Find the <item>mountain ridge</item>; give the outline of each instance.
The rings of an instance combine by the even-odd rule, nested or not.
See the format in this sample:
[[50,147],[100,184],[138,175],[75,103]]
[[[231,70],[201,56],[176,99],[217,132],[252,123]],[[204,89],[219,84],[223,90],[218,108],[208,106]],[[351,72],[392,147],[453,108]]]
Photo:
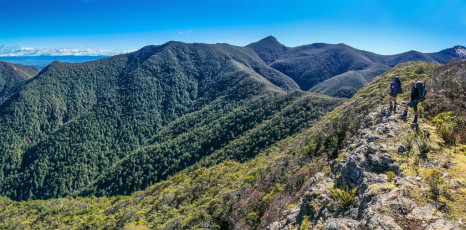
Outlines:
[[[121,158],[146,144],[149,139],[173,121],[200,110],[209,105],[221,104],[230,105],[240,111],[256,111],[261,103],[277,105],[259,113],[256,118],[247,113],[233,120],[229,111],[217,114],[233,127],[242,127],[249,119],[251,124],[238,129],[238,136],[281,110],[282,106],[307,94],[302,94],[292,100],[285,100],[287,92],[299,88],[290,78],[264,64],[244,49],[228,45],[187,44],[174,42],[159,46],[148,46],[136,52],[79,64],[73,63],[55,62],[45,68],[20,91],[15,98],[3,104],[0,111],[1,159],[4,163],[0,164],[2,180],[0,187],[1,192],[17,199],[47,198],[67,195],[87,185]],[[162,176],[147,177],[151,184],[199,160],[211,150],[187,157],[179,168],[180,159],[160,168]],[[213,129],[212,135],[218,136],[219,140],[213,141],[213,150],[226,144],[232,137],[226,136],[217,128],[207,124],[202,127],[208,130]],[[339,100],[329,99],[326,107],[331,108]],[[127,193],[143,188],[139,185],[129,189]],[[201,141],[209,147],[209,138]],[[284,134],[276,137],[277,142]],[[320,113],[318,108],[312,113]],[[301,118],[304,127],[306,120]]]
[[[298,85],[301,90],[322,93],[332,96],[343,97],[349,97],[368,82],[360,79],[360,75],[369,72],[369,76],[376,76],[382,73],[379,68],[378,71],[371,71],[371,67],[375,64],[381,64],[385,65],[387,70],[398,64],[409,61],[423,61],[445,63],[453,58],[460,59],[466,59],[466,50],[463,46],[459,45],[436,52],[430,53],[424,53],[412,50],[398,54],[386,55],[382,55],[367,51],[357,49],[343,43],[334,44],[322,43],[316,43],[292,47],[288,47],[279,42],[274,36],[269,36],[245,46],[234,46],[224,43],[211,44],[199,43],[186,43],[178,41],[170,41],[160,45],[151,45],[141,48],[139,52],[146,49],[159,49],[166,47],[187,44],[198,46],[204,46],[227,45],[242,49],[266,63],[270,67],[291,78]],[[354,84],[349,84],[343,92],[338,85],[333,85],[331,81],[325,81],[336,76],[347,78],[346,82],[354,82]],[[363,72],[353,72],[362,70],[367,69]],[[289,82],[286,84],[295,84]]]
[[[203,166],[180,172],[128,196],[96,197],[69,197],[18,202],[0,196],[0,228],[30,228],[53,229],[61,228],[130,229],[284,229],[314,228],[323,229],[372,229],[382,226],[397,229],[417,229],[421,228],[454,229],[464,228],[465,208],[463,204],[466,195],[464,172],[466,162],[464,140],[465,109],[464,96],[459,89],[464,89],[466,60],[442,65],[434,63],[412,62],[401,64],[384,74],[375,78],[353,96],[319,119],[311,126],[264,149],[256,156],[246,161],[226,160],[212,166]],[[398,106],[397,114],[390,113],[386,100],[388,96],[383,90],[391,76],[399,75],[405,80],[402,87],[407,87],[410,80],[423,80],[432,91],[422,104],[424,109],[417,127],[398,117],[403,108]],[[438,187],[448,187],[434,198],[429,179],[434,169],[438,170]],[[341,202],[336,192],[355,191],[349,201]],[[445,124],[454,127],[452,140],[449,133],[441,132]],[[179,121],[177,126],[194,127],[188,120]],[[400,101],[409,100],[409,91],[398,96]],[[410,112],[407,118],[412,119],[414,115]],[[456,142],[447,145],[447,140]],[[303,94],[295,91],[289,94]],[[259,139],[247,137],[243,139]]]
[[[253,50],[270,66],[289,76],[298,83],[301,89],[326,94],[330,96],[345,97],[350,97],[358,90],[368,82],[361,81],[359,76],[364,73],[354,72],[365,70],[366,73],[369,72],[369,76],[376,77],[385,71],[375,70],[371,70],[370,66],[377,64],[385,65],[386,71],[398,64],[409,61],[421,61],[445,63],[454,58],[465,59],[466,57],[456,50],[462,50],[460,45],[433,53],[423,53],[416,51],[409,51],[398,54],[388,55],[382,55],[363,50],[360,50],[342,43],[337,44],[317,43],[292,47],[287,47],[280,43],[272,35],[245,47]],[[341,74],[340,78],[348,78],[345,82],[354,82],[354,85],[348,85],[346,90],[342,93],[338,85],[332,85],[333,81],[325,81]]]
[[[319,43],[292,48],[285,47],[272,37],[268,37],[248,47],[241,47],[224,44],[185,43],[172,41],[161,45],[151,45],[134,52],[83,63],[54,62],[45,68],[0,106],[0,193],[19,200],[59,197],[72,194],[101,195],[127,194],[144,188],[203,161],[207,165],[218,163],[218,159],[248,160],[265,148],[312,125],[313,121],[324,115],[344,100],[314,95],[313,91],[329,95],[349,97],[388,69],[382,62],[393,63],[426,56],[417,52],[387,57],[356,49],[343,44],[336,45]],[[299,88],[312,83],[321,86],[319,91],[314,86],[310,92],[304,92]],[[177,133],[169,140],[157,136],[158,132]],[[142,179],[134,179],[132,175],[144,175],[151,175]],[[275,116],[282,118],[284,122],[270,121]],[[268,65],[260,56],[271,58]],[[282,112],[290,105],[295,106],[288,112]],[[211,112],[206,108],[217,108],[218,113]],[[199,124],[194,128],[187,128],[187,124]],[[236,116],[222,107],[238,112]],[[211,123],[202,123],[210,118]],[[169,126],[177,122],[182,125]],[[296,102],[307,101],[303,105]],[[264,53],[256,52],[263,48]],[[190,138],[198,141],[189,142]]]

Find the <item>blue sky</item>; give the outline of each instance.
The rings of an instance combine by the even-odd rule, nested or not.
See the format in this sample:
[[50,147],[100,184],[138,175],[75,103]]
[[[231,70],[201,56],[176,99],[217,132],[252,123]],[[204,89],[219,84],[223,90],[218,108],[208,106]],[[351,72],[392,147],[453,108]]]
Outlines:
[[170,40],[211,43],[223,42],[243,46],[272,34],[288,47],[318,42],[335,43],[344,43],[354,47],[382,54],[392,54],[412,50],[424,52],[434,52],[457,45],[466,45],[466,0],[447,0],[443,1],[425,0],[389,0],[385,1],[365,0],[338,1],[334,0],[268,0],[261,1],[247,0],[223,1],[219,0],[191,1],[173,0],[169,1],[105,0],[0,0],[0,53],[15,52],[20,55],[37,53],[48,54],[111,54],[137,49],[150,44],[162,44]]

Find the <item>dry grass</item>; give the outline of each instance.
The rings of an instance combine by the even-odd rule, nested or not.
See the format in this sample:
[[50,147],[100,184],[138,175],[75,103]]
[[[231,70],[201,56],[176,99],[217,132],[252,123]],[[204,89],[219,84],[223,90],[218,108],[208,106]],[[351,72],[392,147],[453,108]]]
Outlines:
[[[427,121],[420,123],[419,128],[430,133],[429,139],[427,141],[430,148],[426,161],[431,163],[436,162],[435,167],[427,167],[415,166],[421,162],[416,162],[417,154],[412,154],[408,156],[405,154],[395,154],[395,159],[403,163],[400,168],[405,176],[417,176],[427,169],[436,169],[449,174],[445,179],[445,185],[448,189],[446,193],[438,197],[438,201],[445,203],[445,207],[441,210],[446,214],[448,219],[456,220],[461,219],[466,219],[466,191],[466,146],[462,145],[449,146],[445,145],[443,139],[435,132],[436,128]],[[423,206],[433,201],[429,194],[429,188],[423,179],[421,182],[410,181],[420,187],[410,188],[411,193],[411,197],[418,205]],[[456,181],[461,184],[462,188],[454,189],[454,183]],[[443,162],[451,162],[451,167],[443,168]],[[403,137],[399,137],[398,141]]]

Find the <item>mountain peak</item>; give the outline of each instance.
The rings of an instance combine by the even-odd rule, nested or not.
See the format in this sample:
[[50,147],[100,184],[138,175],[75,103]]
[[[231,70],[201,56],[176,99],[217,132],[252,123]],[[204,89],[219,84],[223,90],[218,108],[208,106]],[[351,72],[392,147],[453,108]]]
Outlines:
[[260,40],[261,41],[271,41],[278,42],[278,41],[274,36],[270,35]]
[[257,42],[250,44],[256,44],[264,46],[273,47],[284,47],[284,45],[279,42],[274,36],[268,36],[262,39]]
[[287,50],[287,47],[279,42],[276,38],[272,36],[268,36],[268,37],[262,39],[257,42],[252,43],[246,46],[246,47],[251,49],[258,54],[261,59],[268,64],[269,64],[276,60],[283,52]]
[[431,54],[442,60],[441,63],[445,63],[449,61],[452,58],[466,59],[466,49],[465,47],[460,45],[457,45],[450,48],[442,50],[436,53]]
[[455,49],[457,56],[458,54],[458,57],[462,58],[466,58],[466,48],[460,45],[458,45],[453,48]]

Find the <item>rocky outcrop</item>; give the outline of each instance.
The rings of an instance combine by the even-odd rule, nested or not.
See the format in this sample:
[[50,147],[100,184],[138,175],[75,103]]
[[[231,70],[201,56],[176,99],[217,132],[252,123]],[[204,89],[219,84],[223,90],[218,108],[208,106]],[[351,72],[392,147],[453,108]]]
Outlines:
[[[406,147],[396,143],[396,137],[400,132],[404,122],[388,111],[388,106],[380,106],[367,116],[359,130],[347,143],[345,148],[340,151],[340,157],[331,163],[331,174],[317,173],[311,180],[311,186],[293,210],[283,213],[284,218],[270,225],[267,229],[288,229],[294,226],[299,226],[305,216],[311,220],[314,228],[330,230],[337,229],[381,229],[385,230],[412,229],[460,229],[466,226],[461,226],[459,222],[448,220],[440,210],[439,204],[429,203],[423,206],[416,204],[410,196],[412,188],[418,188],[421,177],[404,177],[400,169],[401,164],[394,159],[393,154],[407,151]],[[354,205],[342,210],[333,201],[328,190],[333,187],[340,187],[344,184],[351,189],[358,187],[357,197]],[[394,181],[390,181],[386,173],[390,171],[394,172],[395,176]]]

